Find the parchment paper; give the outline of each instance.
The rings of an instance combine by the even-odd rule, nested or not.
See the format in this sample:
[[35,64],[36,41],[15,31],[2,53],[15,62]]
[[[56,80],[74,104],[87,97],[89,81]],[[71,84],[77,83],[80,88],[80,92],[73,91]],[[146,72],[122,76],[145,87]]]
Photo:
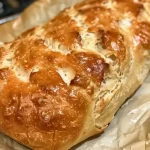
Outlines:
[[[86,141],[73,148],[73,150],[150,150],[150,73],[148,78],[131,99],[129,100],[123,105],[115,116],[113,120],[103,134],[95,138]],[[19,18],[6,24],[0,26],[0,42],[6,42],[11,41],[17,37],[18,35],[26,30],[31,28],[37,25],[45,23],[49,19],[53,17],[61,10],[80,0],[39,0],[39,1],[30,6]],[[0,150],[30,150],[17,143],[11,139],[1,134],[0,135]]]

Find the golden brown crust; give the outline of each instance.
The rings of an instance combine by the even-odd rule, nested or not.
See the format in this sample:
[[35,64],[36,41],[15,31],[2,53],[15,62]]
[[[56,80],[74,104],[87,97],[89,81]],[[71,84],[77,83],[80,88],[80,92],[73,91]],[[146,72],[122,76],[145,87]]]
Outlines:
[[57,16],[56,15],[55,19],[51,20],[51,22],[50,22],[44,26],[44,30],[46,31],[46,37],[49,38],[53,38],[53,40],[57,40],[67,47],[70,48],[74,45],[79,44],[81,45],[81,40],[79,32],[79,28],[74,20],[71,19],[68,15],[68,10],[66,9]]
[[115,113],[126,98],[132,94],[143,81],[149,69],[150,28],[148,19],[140,21],[139,18],[144,7],[144,2],[136,2],[132,0],[127,1],[115,0],[87,0],[83,2],[63,11],[45,25],[34,28],[24,33],[12,43],[7,43],[0,48],[1,55],[0,74],[0,131],[27,146],[36,150],[51,150],[68,149],[86,138],[102,131],[112,119]]
[[[43,40],[31,38],[22,38],[15,41],[10,45],[10,49],[14,52],[13,64],[12,68],[8,68],[0,69],[0,78],[2,83],[4,83],[0,94],[2,98],[0,103],[1,107],[1,119],[2,123],[0,129],[2,132],[20,141],[24,144],[28,145],[32,148],[53,149],[57,149],[57,147],[64,143],[69,143],[77,137],[83,127],[84,120],[90,104],[87,98],[90,95],[86,95],[81,92],[83,88],[87,88],[88,84],[92,81],[99,86],[103,80],[105,64],[102,58],[92,53],[78,52],[79,53],[73,52],[67,55],[62,55],[61,53],[52,51],[45,46]],[[57,68],[62,68],[65,67],[70,67],[75,71],[76,75],[69,86],[65,83],[57,71]],[[14,74],[13,70],[16,65],[17,69],[21,67],[26,72],[30,72],[29,81],[23,82]],[[35,66],[38,66],[39,70],[34,72]],[[5,52],[5,48],[1,49]],[[22,76],[22,74],[18,74],[18,76]],[[75,86],[81,87],[77,89]],[[91,91],[93,89],[87,89]]]
[[124,45],[124,40],[122,35],[117,32],[107,31],[103,33],[101,39],[102,43],[102,47],[105,49],[112,51],[113,51],[113,52],[115,55],[117,57],[121,60],[125,59],[126,49]]
[[135,34],[136,38],[135,36],[137,42],[142,45],[145,49],[150,49],[150,23],[146,22],[142,22],[138,23],[140,22],[135,22],[134,30]]
[[42,70],[36,73],[32,73],[30,79],[32,83],[26,83],[22,82],[16,78],[13,72],[9,69],[0,69],[0,75],[1,83],[6,82],[1,90],[1,96],[2,98],[0,103],[1,109],[0,108],[1,120],[2,124],[0,126],[0,130],[4,133],[23,143],[24,144],[28,145],[32,148],[57,149],[57,145],[61,146],[65,139],[65,143],[70,142],[76,138],[82,128],[85,117],[81,114],[85,114],[89,106],[89,103],[82,93],[79,90],[72,87],[67,87],[62,80],[58,74],[55,70],[51,69]]

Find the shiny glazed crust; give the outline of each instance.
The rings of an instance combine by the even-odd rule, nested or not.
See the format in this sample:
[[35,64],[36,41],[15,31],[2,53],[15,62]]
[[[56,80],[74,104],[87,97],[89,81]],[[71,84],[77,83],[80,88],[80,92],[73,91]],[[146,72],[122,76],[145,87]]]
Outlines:
[[20,143],[29,147],[35,150],[66,150],[78,143],[91,136],[102,132],[113,118],[116,112],[124,101],[141,85],[146,76],[149,71],[150,65],[150,5],[149,1],[127,0],[86,0],[70,8],[66,9],[60,13],[52,20],[46,24],[32,29],[24,33],[13,42],[2,45],[0,49],[0,91],[0,132],[4,133]]

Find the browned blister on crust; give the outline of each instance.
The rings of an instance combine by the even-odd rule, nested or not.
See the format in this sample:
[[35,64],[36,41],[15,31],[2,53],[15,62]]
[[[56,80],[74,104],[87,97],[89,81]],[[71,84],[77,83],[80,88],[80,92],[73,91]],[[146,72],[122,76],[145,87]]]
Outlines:
[[24,33],[14,41],[3,45],[0,49],[0,107],[0,131],[26,146],[36,150],[64,150],[68,149],[87,138],[103,131],[114,116],[116,112],[121,105],[138,87],[143,81],[149,71],[150,61],[149,57],[150,41],[150,32],[149,19],[145,17],[141,22],[140,19],[141,11],[145,11],[146,15],[148,15],[144,8],[146,2],[127,0],[87,0],[78,4],[59,13],[55,18],[44,25],[32,29]]

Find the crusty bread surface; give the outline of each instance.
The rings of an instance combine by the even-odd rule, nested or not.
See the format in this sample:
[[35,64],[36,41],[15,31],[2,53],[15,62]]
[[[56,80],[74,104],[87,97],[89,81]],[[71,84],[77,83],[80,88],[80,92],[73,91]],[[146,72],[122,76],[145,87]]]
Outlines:
[[34,150],[68,150],[73,146],[89,137],[102,132],[113,118],[118,109],[124,102],[142,83],[149,71],[150,65],[150,0],[86,0],[61,12],[53,19],[46,24],[29,30],[12,42],[1,45],[0,52],[0,98],[0,131],[20,143]]

